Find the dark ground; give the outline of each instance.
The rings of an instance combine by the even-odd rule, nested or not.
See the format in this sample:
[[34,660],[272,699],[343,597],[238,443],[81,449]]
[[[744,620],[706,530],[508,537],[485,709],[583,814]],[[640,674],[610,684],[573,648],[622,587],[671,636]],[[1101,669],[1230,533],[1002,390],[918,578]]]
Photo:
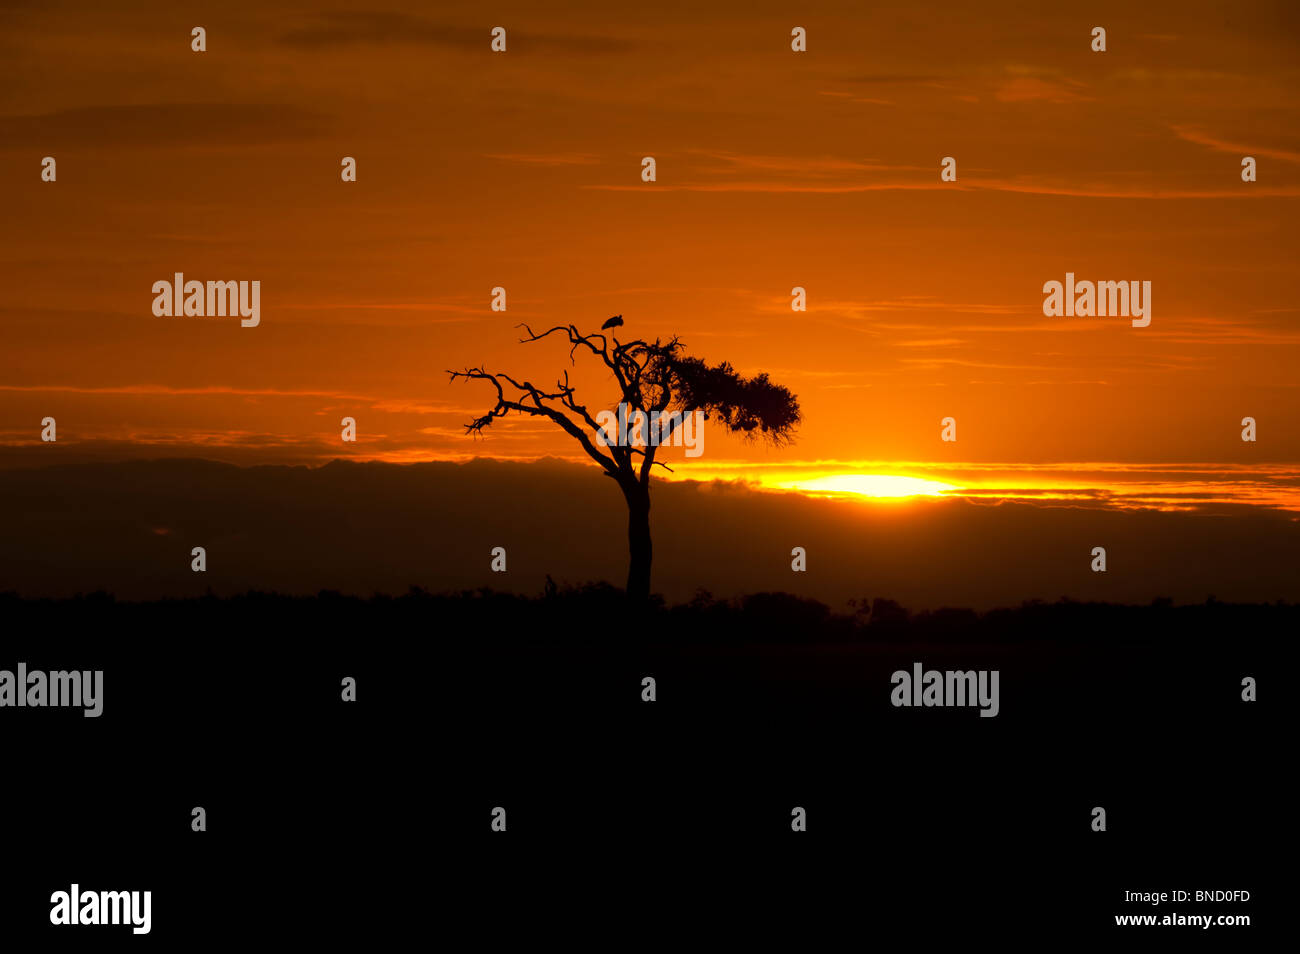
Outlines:
[[[758,594],[738,603],[696,602],[629,620],[616,590],[591,586],[533,600],[488,592],[382,598],[251,596],[132,604],[97,596],[51,603],[0,596],[5,635],[0,669],[104,669],[104,715],[86,720],[78,710],[3,709],[6,894],[0,896],[0,924],[10,937],[47,928],[31,918],[67,887],[153,890],[153,934],[120,941],[178,949],[194,940],[289,936],[387,949],[384,941],[464,926],[482,945],[523,923],[537,940],[583,938],[617,950],[641,931],[660,931],[694,909],[764,933],[783,920],[812,934],[839,919],[862,941],[904,929],[918,939],[939,928],[989,940],[1032,931],[1044,940],[1079,935],[1188,938],[1200,928],[1115,928],[1114,914],[1251,913],[1254,925],[1203,932],[1240,948],[1264,933],[1291,857],[1282,846],[1295,749],[1280,727],[1300,606],[1037,604],[980,615],[956,610],[914,616],[882,600],[855,619],[785,594]],[[970,709],[893,708],[889,674],[916,661],[931,669],[1000,669],[1000,714],[991,720]],[[1124,891],[1248,889],[1247,905],[1125,904]],[[190,809],[207,808],[208,832],[190,831]],[[1241,701],[1242,677],[1258,679],[1259,702]],[[358,702],[340,701],[342,677],[357,678]],[[508,832],[489,830],[493,807],[507,808]],[[790,831],[792,807],[807,809],[808,832]],[[644,675],[657,679],[657,702],[640,701]],[[1090,830],[1093,806],[1107,809],[1107,832]],[[627,918],[613,935],[597,926],[614,913]]]

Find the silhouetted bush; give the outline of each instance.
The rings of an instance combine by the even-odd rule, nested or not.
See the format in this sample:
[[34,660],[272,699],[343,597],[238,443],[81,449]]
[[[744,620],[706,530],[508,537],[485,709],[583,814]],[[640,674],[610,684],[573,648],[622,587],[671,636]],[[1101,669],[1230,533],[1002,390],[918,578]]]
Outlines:
[[912,614],[892,600],[875,598],[869,612],[836,613],[823,603],[787,593],[763,592],[724,601],[702,591],[687,603],[669,607],[657,596],[643,609],[630,611],[619,588],[602,582],[549,587],[542,596],[528,597],[484,588],[436,595],[414,586],[401,596],[379,594],[366,598],[326,590],[308,598],[253,591],[227,599],[214,596],[127,603],[101,591],[61,600],[23,598],[13,593],[0,594],[0,617],[6,630],[166,639],[248,637],[271,640],[358,639],[422,640],[445,644],[448,648],[505,643],[536,644],[593,643],[611,648],[642,641],[682,644],[807,644],[861,642],[971,645],[1024,644],[1208,644],[1218,640],[1276,642],[1292,638],[1300,621],[1300,607],[1293,604],[1229,604],[1214,600],[1179,607],[1164,599],[1140,606],[1061,600],[1052,604],[1035,601],[982,613],[955,607]]

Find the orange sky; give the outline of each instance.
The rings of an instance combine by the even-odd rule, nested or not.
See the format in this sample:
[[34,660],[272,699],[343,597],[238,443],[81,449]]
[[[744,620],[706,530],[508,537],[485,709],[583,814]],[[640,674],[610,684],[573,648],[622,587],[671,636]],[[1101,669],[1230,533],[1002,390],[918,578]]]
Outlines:
[[[897,471],[976,485],[975,465],[997,465],[997,487],[1044,487],[1062,467],[1090,486],[1113,486],[1168,464],[1160,483],[1252,484],[1241,498],[1277,504],[1300,494],[1295,273],[1300,164],[1296,7],[1280,4],[855,4],[655,4],[628,10],[604,4],[384,5],[384,12],[321,12],[318,4],[139,4],[122,11],[98,4],[0,2],[0,270],[0,436],[8,464],[92,450],[116,458],[181,454],[239,461],[575,456],[567,437],[533,420],[499,421],[475,444],[460,426],[490,406],[488,389],[449,382],[442,370],[480,363],[549,384],[568,361],[560,343],[519,346],[515,323],[596,325],[621,312],[629,338],[680,335],[694,354],[772,376],[798,394],[806,418],[793,447],[771,451],[707,430],[704,456],[677,467],[680,476]],[[151,285],[178,270],[197,280],[261,280],[262,324],[153,316]],[[1042,284],[1070,272],[1083,278],[1152,281],[1153,322],[1042,316]],[[593,408],[616,397],[605,379],[577,369]],[[58,445],[38,442],[43,416],[58,418]],[[809,52],[789,52],[790,27],[807,27]],[[490,27],[507,27],[508,53],[489,52]],[[359,444],[340,443],[342,416],[358,419]],[[340,157],[357,157],[358,182],[340,182]],[[640,182],[640,157],[657,157],[658,182]],[[808,288],[808,313],[790,312],[792,286]],[[1240,181],[1241,156],[1258,158],[1258,182]],[[207,28],[208,53],[190,52],[190,28]],[[507,288],[509,311],[489,311],[490,288]],[[958,419],[958,442],[939,442],[942,417]],[[939,181],[941,157],[957,158],[958,182]],[[58,182],[39,181],[44,155],[57,157]],[[1105,26],[1109,52],[1091,53],[1089,32]],[[1242,443],[1239,421],[1257,418],[1259,442]]]

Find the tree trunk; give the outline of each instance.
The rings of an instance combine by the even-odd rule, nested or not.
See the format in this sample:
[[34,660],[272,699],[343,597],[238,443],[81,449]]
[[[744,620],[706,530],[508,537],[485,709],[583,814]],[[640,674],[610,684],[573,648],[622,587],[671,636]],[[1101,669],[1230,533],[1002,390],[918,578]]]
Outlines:
[[623,489],[629,509],[628,535],[630,559],[626,590],[626,595],[632,603],[644,603],[649,599],[652,555],[652,546],[649,522],[650,501],[648,489],[637,483],[633,485],[625,485]]

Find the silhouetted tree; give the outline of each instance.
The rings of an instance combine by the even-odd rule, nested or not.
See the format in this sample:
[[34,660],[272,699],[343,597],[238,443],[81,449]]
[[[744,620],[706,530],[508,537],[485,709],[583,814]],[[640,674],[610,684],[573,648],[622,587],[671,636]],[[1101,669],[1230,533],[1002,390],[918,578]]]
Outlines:
[[584,335],[574,325],[556,326],[538,335],[523,323],[527,336],[520,343],[536,342],[556,333],[568,336],[571,364],[580,348],[593,354],[613,373],[628,417],[635,420],[639,412],[660,423],[653,435],[649,426],[639,429],[640,446],[619,444],[618,435],[605,432],[585,406],[577,402],[567,371],[550,391],[500,372],[490,373],[482,367],[448,372],[452,379],[487,380],[497,389],[496,406],[466,426],[467,433],[478,434],[494,420],[511,412],[548,418],[576,440],[588,455],[619,485],[629,509],[628,533],[630,556],[626,593],[635,602],[649,597],[652,548],[649,520],[651,470],[656,465],[672,470],[655,457],[659,447],[667,443],[686,417],[700,410],[706,420],[716,420],[730,431],[778,444],[788,443],[802,415],[795,395],[784,387],[770,381],[766,373],[747,378],[737,373],[727,361],[711,367],[698,358],[685,356],[679,339],[619,342],[617,338],[599,333]]

